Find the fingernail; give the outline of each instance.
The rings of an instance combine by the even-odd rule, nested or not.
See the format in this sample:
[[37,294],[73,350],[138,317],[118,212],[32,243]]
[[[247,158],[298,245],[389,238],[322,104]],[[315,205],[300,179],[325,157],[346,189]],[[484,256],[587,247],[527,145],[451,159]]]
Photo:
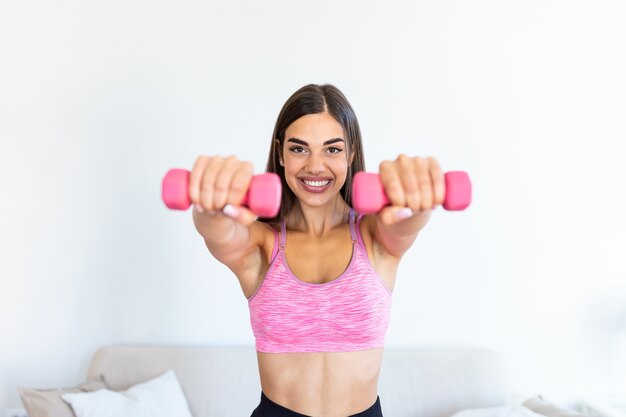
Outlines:
[[222,213],[227,216],[232,218],[236,218],[239,216],[240,212],[237,208],[229,204],[226,204],[222,210]]
[[395,215],[397,219],[405,219],[413,216],[414,213],[413,212],[411,208],[406,207],[397,211],[396,211]]
[[194,204],[194,209],[199,213],[203,213],[204,211],[201,206],[200,206],[196,204],[195,206]]

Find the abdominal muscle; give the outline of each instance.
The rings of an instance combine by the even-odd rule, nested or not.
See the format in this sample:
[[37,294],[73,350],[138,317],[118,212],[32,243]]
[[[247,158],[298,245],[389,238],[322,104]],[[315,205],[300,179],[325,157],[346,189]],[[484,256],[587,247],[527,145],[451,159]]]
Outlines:
[[350,352],[279,353],[269,353],[257,352],[261,386],[264,393],[271,401],[298,413],[315,417],[344,417],[359,413],[371,407],[377,400],[377,383],[383,355],[383,348]]

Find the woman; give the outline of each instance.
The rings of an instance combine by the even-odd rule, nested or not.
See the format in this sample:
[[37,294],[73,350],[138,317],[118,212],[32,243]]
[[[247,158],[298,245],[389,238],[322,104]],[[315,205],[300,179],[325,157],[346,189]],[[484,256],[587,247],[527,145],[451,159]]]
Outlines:
[[283,188],[281,210],[277,218],[257,220],[255,214],[240,205],[252,177],[252,165],[233,157],[198,157],[190,176],[190,198],[194,205],[193,216],[195,225],[213,256],[234,272],[249,303],[251,322],[255,338],[262,391],[260,403],[252,417],[303,416],[343,417],[348,416],[382,416],[377,384],[398,264],[428,220],[433,208],[443,203],[445,191],[444,175],[435,159],[401,156],[393,161],[382,161],[379,171],[384,188],[392,204],[375,215],[360,216],[351,209],[350,191],[354,174],[365,169],[359,125],[352,108],[342,93],[333,85],[307,85],[293,94],[281,109],[274,131],[267,168],[281,177]]

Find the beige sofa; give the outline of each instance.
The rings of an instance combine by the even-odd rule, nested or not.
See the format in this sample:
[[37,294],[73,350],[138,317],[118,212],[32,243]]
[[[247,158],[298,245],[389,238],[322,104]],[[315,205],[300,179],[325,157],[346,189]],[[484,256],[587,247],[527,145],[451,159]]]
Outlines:
[[[260,397],[260,390],[256,354],[253,348],[136,346],[111,346],[99,349],[93,356],[88,373],[90,379],[102,374],[112,389],[121,390],[154,377],[169,369],[175,370],[194,417],[248,417],[257,405]],[[385,417],[446,417],[464,408],[510,405],[510,394],[506,370],[502,358],[493,352],[477,349],[408,349],[386,348],[384,356],[379,385],[379,392]]]

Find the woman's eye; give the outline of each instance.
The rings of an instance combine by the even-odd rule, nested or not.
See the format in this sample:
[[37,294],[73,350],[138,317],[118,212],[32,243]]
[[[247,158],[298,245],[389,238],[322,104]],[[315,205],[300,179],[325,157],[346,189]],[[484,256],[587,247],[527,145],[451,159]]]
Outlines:
[[300,153],[304,152],[304,148],[300,146],[294,146],[290,148],[290,152],[291,151],[295,153]]
[[331,147],[327,149],[329,150],[328,151],[333,154],[339,153],[343,150],[341,148],[335,147]]

